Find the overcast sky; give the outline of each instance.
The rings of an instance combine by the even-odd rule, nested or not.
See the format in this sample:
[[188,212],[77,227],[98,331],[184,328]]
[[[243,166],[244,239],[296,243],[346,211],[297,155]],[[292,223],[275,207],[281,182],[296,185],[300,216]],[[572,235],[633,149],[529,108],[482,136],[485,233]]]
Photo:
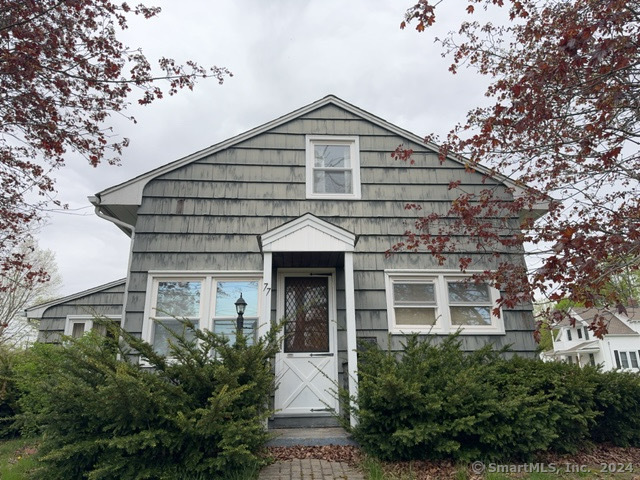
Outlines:
[[151,60],[163,55],[182,61],[190,58],[202,64],[228,67],[235,75],[221,86],[213,79],[201,81],[193,92],[184,91],[146,107],[132,106],[129,113],[137,118],[137,125],[120,118],[112,119],[116,132],[132,140],[119,167],[104,165],[94,169],[81,159],[70,156],[66,167],[57,174],[58,199],[71,207],[67,212],[51,212],[48,225],[39,234],[40,246],[54,251],[63,282],[59,295],[67,295],[126,276],[130,239],[112,224],[95,216],[87,197],[109,187],[255,127],[330,94],[335,95],[386,120],[421,136],[431,133],[444,135],[453,124],[463,120],[466,110],[482,101],[483,80],[469,71],[453,76],[447,70],[450,61],[441,58],[441,50],[433,39],[456,27],[461,20],[462,2],[448,2],[458,7],[450,14],[440,18],[436,29],[419,35],[413,28],[399,30],[405,9],[413,2],[393,0],[172,0],[152,2],[164,9],[159,17],[148,21],[136,20],[121,37],[128,46],[141,48]]

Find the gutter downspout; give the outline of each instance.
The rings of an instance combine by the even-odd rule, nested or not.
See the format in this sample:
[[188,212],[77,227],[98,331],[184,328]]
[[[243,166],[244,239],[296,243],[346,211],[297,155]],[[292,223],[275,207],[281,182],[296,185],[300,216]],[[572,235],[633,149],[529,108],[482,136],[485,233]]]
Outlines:
[[129,285],[132,261],[133,249],[135,234],[135,227],[124,222],[114,217],[109,216],[100,210],[100,198],[97,196],[89,196],[88,199],[94,206],[95,215],[112,223],[113,224],[131,232],[130,239],[130,247],[129,254],[123,298],[122,319],[121,327],[124,329],[126,324],[126,310],[128,299]]

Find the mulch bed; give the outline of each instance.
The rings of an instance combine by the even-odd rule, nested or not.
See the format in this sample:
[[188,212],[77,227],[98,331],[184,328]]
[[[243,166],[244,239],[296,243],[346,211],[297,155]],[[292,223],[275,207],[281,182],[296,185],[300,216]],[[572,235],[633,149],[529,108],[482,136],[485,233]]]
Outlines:
[[[633,464],[634,470],[634,475],[628,473],[619,478],[627,478],[640,479],[640,448],[624,448],[605,445],[597,445],[573,455],[542,454],[534,461],[546,465],[554,464],[562,466],[567,465],[584,465],[593,466],[596,472],[601,465],[624,465]],[[356,467],[360,466],[364,455],[359,448],[352,446],[330,446],[312,447],[305,446],[291,447],[268,447],[265,455],[272,458],[276,461],[304,458],[322,459],[330,461],[344,462]],[[448,461],[413,461],[409,462],[383,462],[385,472],[399,476],[405,474],[411,473],[416,480],[429,480],[459,478],[460,467]],[[478,480],[484,478],[481,474],[476,476],[470,467],[468,474],[468,480]],[[612,476],[617,478],[617,473]],[[512,477],[517,478],[518,474]]]

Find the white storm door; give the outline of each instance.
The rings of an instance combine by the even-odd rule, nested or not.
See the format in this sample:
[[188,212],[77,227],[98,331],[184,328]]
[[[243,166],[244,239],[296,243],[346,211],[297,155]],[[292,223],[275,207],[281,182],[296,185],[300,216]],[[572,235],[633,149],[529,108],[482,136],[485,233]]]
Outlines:
[[275,395],[276,416],[315,416],[330,415],[332,409],[337,411],[338,402],[333,393],[336,389],[337,380],[336,315],[334,273],[286,273],[279,273],[278,282],[278,318],[286,318],[284,337],[281,351],[276,356],[276,375],[277,387]]

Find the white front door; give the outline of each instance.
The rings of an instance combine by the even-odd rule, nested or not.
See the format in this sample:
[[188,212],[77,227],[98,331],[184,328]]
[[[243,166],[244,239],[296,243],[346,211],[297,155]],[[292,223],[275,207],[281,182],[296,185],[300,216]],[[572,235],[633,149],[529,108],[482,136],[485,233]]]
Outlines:
[[335,270],[313,270],[305,272],[280,271],[278,275],[278,319],[286,318],[284,337],[281,351],[276,356],[276,375],[277,387],[275,395],[276,416],[315,416],[330,415],[331,410],[338,410],[338,401],[334,393],[337,385],[337,370],[335,280]]

